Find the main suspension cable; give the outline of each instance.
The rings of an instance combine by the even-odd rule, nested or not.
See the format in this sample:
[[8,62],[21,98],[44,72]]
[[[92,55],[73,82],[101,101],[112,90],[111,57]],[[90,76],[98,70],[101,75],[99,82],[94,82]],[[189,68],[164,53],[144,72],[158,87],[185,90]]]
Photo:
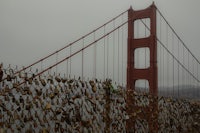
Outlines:
[[[73,42],[67,45],[56,51],[55,51],[52,53],[48,55],[41,59],[40,59],[37,61],[31,64],[26,67],[24,67],[13,74],[15,75],[21,72],[22,71],[23,71],[41,62],[42,61],[43,61],[59,52],[69,47],[79,41],[83,38],[84,38],[90,35],[94,32],[100,29],[106,25],[112,22],[113,20],[118,18],[127,12],[129,11],[127,10],[125,10],[125,11],[121,13],[112,19],[102,25],[98,27],[94,30],[81,37]],[[70,61],[70,75],[71,73],[71,59]],[[5,77],[3,80],[2,78],[2,81],[6,79]]]

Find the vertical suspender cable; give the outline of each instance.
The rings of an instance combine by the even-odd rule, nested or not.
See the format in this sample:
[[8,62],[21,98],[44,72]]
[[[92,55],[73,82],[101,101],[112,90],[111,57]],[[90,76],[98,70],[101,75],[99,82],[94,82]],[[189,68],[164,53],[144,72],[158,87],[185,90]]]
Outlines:
[[[191,72],[193,76],[194,74],[194,67],[193,69],[194,65],[193,62],[194,64],[193,59],[192,57],[191,62],[191,70],[192,68]],[[193,85],[193,78],[191,76],[191,85]]]
[[43,59],[41,62],[41,71],[43,71]]
[[[184,86],[185,82],[185,73],[183,67],[182,69],[182,86]],[[185,66],[184,61],[185,63],[184,59],[185,61],[184,55],[185,57],[184,52],[184,46],[182,50],[183,54],[182,52],[183,62],[183,66]],[[182,93],[183,95],[183,91],[182,89]]]
[[[84,77],[84,50],[82,50],[82,61],[81,68],[82,70],[81,71],[81,76],[83,81]],[[82,48],[84,48],[84,37],[82,40]]]
[[[66,76],[67,78],[69,74],[68,71],[68,59],[66,62]],[[68,51],[68,49],[66,49],[66,54]],[[68,56],[67,53],[66,56]]]
[[[105,54],[106,50],[105,46],[106,42],[106,37],[105,37],[104,38],[104,46],[103,44],[104,52],[103,50],[104,55],[103,59],[104,57],[103,68],[103,78],[105,81],[105,66],[106,68],[105,63],[106,58],[105,60],[106,57]],[[105,36],[105,30],[106,28],[104,25],[104,36]]]
[[[167,64],[167,71],[166,69],[167,73],[166,72],[167,76],[166,74],[167,78],[167,93],[169,92],[169,62],[168,64],[169,60],[169,57],[167,52],[166,54],[167,58],[166,56],[167,60],[166,66]],[[168,26],[166,23],[166,45],[167,49],[169,49],[168,42]],[[167,94],[167,95],[168,95],[169,94]]]
[[[123,55],[124,51],[123,53],[123,38],[124,34],[123,36],[124,30],[123,25],[122,27],[122,36],[121,34],[122,38],[122,43],[121,41],[122,45],[121,43],[122,47],[122,87],[123,85],[123,81],[124,83],[123,78],[123,73],[124,75],[123,70],[124,72],[123,67],[124,63],[123,60],[124,62],[123,57],[124,59]],[[123,14],[121,20],[123,24],[123,19],[124,21],[123,16]]]
[[51,74],[51,69],[49,69],[48,72],[48,76],[52,75]]
[[117,64],[118,72],[117,77],[118,83],[119,85],[119,64],[120,66],[119,61],[119,57],[120,59],[119,52],[119,28],[117,29],[118,35],[117,40],[118,38],[117,44],[118,42],[118,50],[117,54],[118,56],[118,60]]
[[[190,83],[190,88],[192,85],[192,77],[190,73],[190,81],[189,79]],[[190,57],[190,61],[189,66],[191,70],[192,71],[192,64],[191,66],[192,61]],[[192,72],[191,72],[191,73],[192,73]]]
[[[194,79],[194,87],[196,88],[196,95],[198,98],[198,87],[196,86],[197,84],[196,85],[195,80],[197,83],[199,82]],[[194,76],[195,74],[195,62],[194,64]],[[196,71],[196,76],[198,80],[198,73]]]
[[[199,79],[199,75],[198,68],[198,61],[197,63],[197,79]],[[198,84],[198,81],[197,82]]]
[[[190,87],[190,74],[188,72],[188,84]],[[189,67],[189,59],[190,61],[189,56],[189,51],[188,54],[188,59],[187,63],[188,67],[188,70],[190,70]]]
[[194,77],[195,75],[195,70],[194,61],[194,57],[192,60],[193,70],[192,70]]
[[[194,64],[194,57],[192,60],[192,72],[194,77],[195,75],[195,64],[194,66],[195,62]],[[193,77],[192,86],[193,84],[192,88],[195,88],[195,87],[194,83],[195,85],[195,79]],[[193,94],[196,94],[197,97],[197,93],[196,88],[195,91]]]
[[[96,52],[96,44],[95,42],[94,45],[94,56],[93,69],[93,77],[95,80],[96,76],[96,55],[97,57]],[[94,43],[96,38],[95,37],[95,32],[94,30],[93,37],[94,41]]]
[[[194,79],[194,86],[196,88],[196,95],[198,97],[198,88],[197,89],[196,82],[198,82],[197,80]],[[195,63],[194,63],[194,75],[197,77],[198,80],[197,72],[195,72],[196,70],[195,70]],[[195,62],[195,61],[194,61]],[[195,74],[196,73],[196,74]]]
[[[163,73],[162,77],[163,81],[163,88],[165,88],[165,50],[162,46],[162,64],[163,62],[162,68],[163,72],[161,73]],[[162,32],[161,33],[162,38],[163,37],[163,42],[165,37],[164,34],[163,35],[162,37]],[[161,22],[161,28],[162,26],[162,20]],[[164,29],[163,31],[164,33]],[[164,26],[163,25],[163,27],[164,27]]]
[[[58,62],[58,51],[56,54],[56,64]],[[58,73],[58,66],[56,65],[56,76]]]
[[[199,97],[199,82],[197,80],[197,87],[198,91],[197,89],[198,93],[197,91],[197,97]],[[199,81],[199,77],[198,66],[198,61],[197,63],[197,78]]]
[[[70,57],[70,68],[69,78],[72,78],[70,77],[71,75],[71,68],[72,62],[71,61],[72,61]],[[72,51],[72,45],[70,45],[70,55],[71,57]]]
[[[113,81],[115,81],[115,32],[113,32],[113,69],[112,67],[113,71]],[[115,29],[115,20],[113,20],[113,29]]]
[[[163,88],[165,88],[165,83],[166,85],[165,80],[165,66],[166,68],[165,63],[165,50],[162,46],[162,64],[163,62],[162,68],[163,72],[161,73],[163,73],[162,77],[163,81]],[[163,36],[163,38],[164,38],[164,37]]]
[[[197,90],[198,88],[197,93],[197,97],[199,97],[199,82],[197,80]],[[197,78],[199,81],[199,71],[198,68],[199,70],[198,65],[198,61],[197,63]]]
[[[179,91],[180,87],[179,74],[179,66],[180,64],[178,62],[178,98],[179,96]],[[177,57],[180,61],[179,54],[179,39],[177,44],[178,46],[178,57]]]
[[107,35],[107,78],[109,78],[109,74],[108,76],[109,72],[109,35]]
[[[165,79],[164,78],[165,74],[165,70],[164,59],[164,49],[162,46],[160,50],[161,50],[161,57],[162,69],[161,67],[162,73],[161,77],[162,81],[162,89],[164,89],[165,85],[164,87],[165,83]],[[164,42],[164,35],[163,33],[162,35],[162,25],[163,27],[162,21],[162,17],[160,17],[160,40],[162,40],[162,38]],[[164,28],[163,31],[164,32]]]
[[[174,60],[175,60],[173,56],[173,64],[172,62],[173,68],[173,93],[172,91],[174,97],[174,88],[175,90],[174,86],[175,88],[174,83],[175,78],[174,75]],[[172,52],[174,56],[174,35],[172,31]]]
[[193,69],[194,65],[193,62],[194,64],[193,59],[192,57],[191,64],[191,74],[192,72],[191,79],[191,89],[193,89],[192,93],[193,93],[194,95],[195,91],[193,88],[193,83],[194,79],[192,77],[194,74],[194,67]]

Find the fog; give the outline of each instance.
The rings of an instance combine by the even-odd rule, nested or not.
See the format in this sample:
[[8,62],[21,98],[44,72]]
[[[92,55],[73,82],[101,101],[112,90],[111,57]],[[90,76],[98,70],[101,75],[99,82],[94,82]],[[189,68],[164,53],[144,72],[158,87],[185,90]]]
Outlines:
[[[123,11],[127,10],[131,6],[135,9],[141,9],[149,6],[153,2],[150,0],[87,0],[82,1],[76,0],[36,0],[32,1],[28,0],[0,0],[0,62],[4,62],[4,64],[23,65],[27,65],[40,58],[62,47],[71,42],[109,20]],[[200,2],[199,0],[194,0],[190,1],[186,0],[157,0],[155,3],[186,44],[197,57],[200,58],[199,48],[200,36],[200,30],[199,26],[200,20],[199,8]]]

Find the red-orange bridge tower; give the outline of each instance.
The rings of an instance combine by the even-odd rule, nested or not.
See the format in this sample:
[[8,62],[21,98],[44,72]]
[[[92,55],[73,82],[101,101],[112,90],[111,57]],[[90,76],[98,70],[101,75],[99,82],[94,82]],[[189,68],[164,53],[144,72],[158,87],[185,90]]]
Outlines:
[[[158,85],[157,54],[157,48],[156,27],[156,7],[153,2],[151,6],[143,10],[135,11],[131,8],[129,9],[128,14],[128,21],[129,19],[128,26],[128,54],[127,75],[127,112],[129,116],[129,118],[127,121],[127,132],[133,132],[135,128],[135,121],[139,116],[142,119],[146,119],[148,123],[149,128],[149,132],[157,132],[158,128],[157,124],[157,110],[158,106],[157,105]],[[147,80],[149,84],[149,91],[150,95],[154,97],[155,100],[151,101],[149,99],[149,105],[145,107],[141,107],[136,105],[134,102],[134,96],[131,92],[135,90],[135,84],[137,80]],[[134,64],[135,62],[134,55],[135,57],[135,50],[139,48],[148,48],[150,52],[150,66],[147,68],[141,69],[137,68],[136,69]],[[148,19],[146,18],[150,19],[150,34],[148,37],[142,38],[135,38],[134,33],[135,32],[134,27],[135,21],[141,19]],[[146,118],[141,114],[137,115],[137,118],[133,115],[137,110],[142,110],[146,112],[142,112],[148,114]]]

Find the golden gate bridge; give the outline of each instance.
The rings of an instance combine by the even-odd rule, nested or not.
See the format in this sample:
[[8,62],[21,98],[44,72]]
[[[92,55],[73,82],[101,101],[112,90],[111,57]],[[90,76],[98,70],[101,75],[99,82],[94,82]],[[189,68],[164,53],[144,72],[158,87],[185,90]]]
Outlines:
[[[48,55],[29,65],[22,68],[14,67],[10,66],[2,68],[4,74],[1,83],[1,94],[0,99],[2,116],[0,116],[2,129],[11,129],[8,131],[24,131],[30,129],[30,132],[34,130],[30,125],[34,124],[34,127],[38,127],[38,131],[50,131],[52,124],[56,131],[67,132],[139,132],[141,125],[146,125],[144,131],[149,132],[162,132],[162,128],[159,123],[162,105],[161,104],[164,96],[165,97],[164,104],[174,104],[174,102],[181,104],[180,109],[189,107],[191,102],[180,99],[199,99],[199,71],[200,62],[188,48],[156,6],[153,4],[146,9],[135,11],[131,7],[109,21],[64,47]],[[192,131],[196,125],[191,125],[187,128],[180,124],[176,127],[178,124],[172,123],[171,117],[167,126],[173,131]],[[117,124],[112,121],[111,113],[123,116]],[[74,114],[75,118],[69,118],[65,115],[58,116],[66,112]],[[110,91],[105,91],[104,97],[100,97],[101,87]],[[94,120],[96,123],[96,129],[90,129]],[[83,110],[89,111],[87,121]],[[118,92],[124,95],[111,94],[111,92]],[[117,114],[113,108],[122,110]],[[70,100],[80,99],[75,104]],[[96,106],[101,106],[95,115]],[[11,130],[13,123],[17,123],[13,129]],[[64,109],[60,107],[61,103],[65,106]],[[100,113],[102,107],[105,114]],[[85,97],[90,100],[88,105]],[[20,101],[15,106],[14,101]],[[145,102],[145,106],[138,105]],[[121,127],[121,131],[117,129],[117,126]],[[87,93],[87,88],[92,90]],[[14,115],[16,120],[11,120]],[[62,124],[65,119],[67,124]],[[78,90],[69,92],[66,90]],[[68,110],[68,106],[71,107],[71,111]],[[90,105],[94,109],[88,109]],[[80,107],[85,105],[84,110]],[[36,117],[32,119],[33,113]],[[73,128],[68,127],[74,124]],[[12,93],[17,93],[14,97]],[[29,127],[25,124],[29,122]],[[20,128],[17,124],[22,124]],[[26,98],[26,104],[23,103]],[[43,109],[37,109],[38,106]],[[120,115],[125,112],[127,114]]]

